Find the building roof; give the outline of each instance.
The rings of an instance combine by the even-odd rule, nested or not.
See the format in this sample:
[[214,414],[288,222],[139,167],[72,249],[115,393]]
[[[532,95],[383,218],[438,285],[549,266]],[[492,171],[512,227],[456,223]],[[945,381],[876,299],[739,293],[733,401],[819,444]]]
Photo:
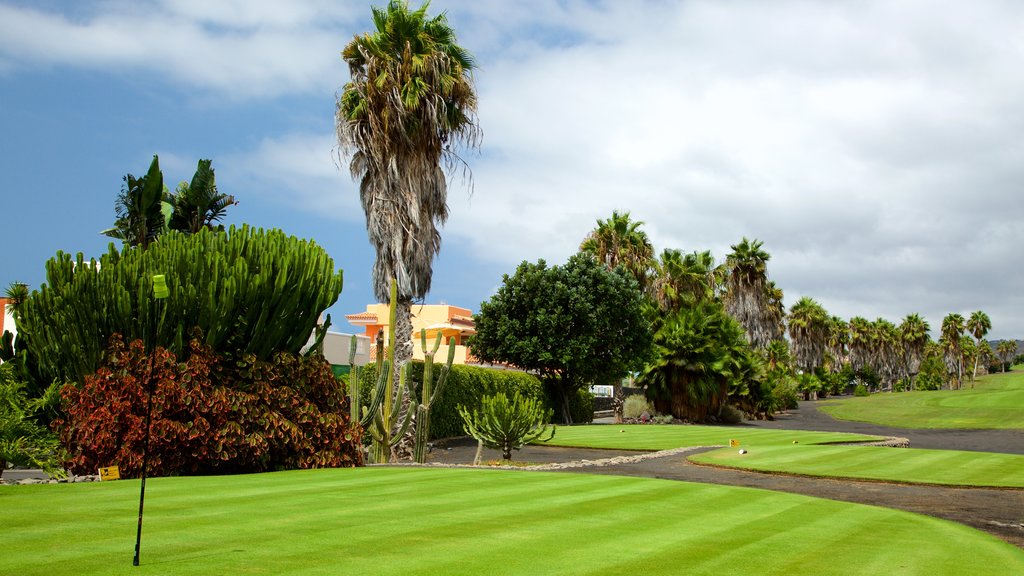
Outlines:
[[362,312],[345,316],[346,320],[352,324],[357,325],[373,325],[379,323],[377,315],[371,312]]

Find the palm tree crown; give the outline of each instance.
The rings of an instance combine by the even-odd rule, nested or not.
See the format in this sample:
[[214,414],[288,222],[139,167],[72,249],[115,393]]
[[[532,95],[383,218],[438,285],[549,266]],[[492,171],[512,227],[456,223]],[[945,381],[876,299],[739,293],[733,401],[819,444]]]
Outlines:
[[587,235],[580,245],[580,251],[592,254],[596,260],[612,270],[621,265],[635,277],[642,291],[648,289],[648,276],[651,268],[654,252],[653,247],[646,233],[640,228],[645,222],[631,220],[629,212],[621,213],[614,211],[608,220],[597,220],[597,227]]

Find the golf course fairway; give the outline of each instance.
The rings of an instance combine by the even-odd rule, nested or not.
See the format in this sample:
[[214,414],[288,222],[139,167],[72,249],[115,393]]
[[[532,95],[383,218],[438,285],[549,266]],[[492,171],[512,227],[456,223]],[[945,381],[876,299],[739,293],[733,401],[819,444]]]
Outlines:
[[824,401],[819,406],[820,410],[838,419],[863,422],[899,428],[976,429],[1024,429],[1024,372],[1019,366],[1017,371],[979,377],[974,388],[969,387],[958,390],[945,390],[887,393],[877,393],[870,396]]
[[761,490],[628,477],[498,470],[395,467],[328,469],[239,476],[155,478],[148,481],[140,567],[132,567],[139,482],[0,487],[4,526],[0,541],[4,573],[22,575],[199,575],[272,574],[563,575],[567,574],[722,575],[867,574],[1004,576],[1024,573],[1024,551],[988,535],[955,523],[900,511]]
[[623,424],[564,426],[557,428],[554,439],[537,445],[548,445],[607,449],[655,451],[694,446],[727,446],[732,439],[746,445],[787,445],[796,441],[802,444],[816,444],[881,440],[882,437],[830,432],[794,431],[731,426]]
[[689,460],[697,463],[768,472],[777,472],[800,475],[956,486],[1024,488],[1024,456],[1020,455],[944,450],[934,450],[864,446],[833,446],[791,445],[752,447],[744,453],[728,448],[690,456]]

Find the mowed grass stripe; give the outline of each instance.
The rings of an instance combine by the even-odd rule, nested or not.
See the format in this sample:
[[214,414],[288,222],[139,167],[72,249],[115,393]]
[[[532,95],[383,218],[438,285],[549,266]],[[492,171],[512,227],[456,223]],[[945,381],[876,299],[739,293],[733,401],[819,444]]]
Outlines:
[[1018,455],[956,451],[850,446],[779,446],[752,447],[745,455],[734,449],[722,449],[690,456],[692,462],[762,471],[777,472],[815,476],[857,478],[900,482],[964,486],[1024,488],[1024,456]]
[[864,397],[830,401],[820,406],[821,410],[839,419],[866,422],[900,428],[973,429],[1024,429],[1024,371],[1019,366],[1017,371],[979,377],[974,388],[955,390],[882,393]]
[[791,444],[796,441],[802,444],[809,444],[879,440],[881,437],[841,433],[779,430],[740,427],[689,425],[586,425],[578,426],[559,427],[553,439],[545,444],[558,446],[653,451],[692,446],[728,445],[729,441],[735,439],[746,445],[768,445]]
[[0,507],[16,529],[3,532],[4,569],[15,574],[404,574],[620,574],[640,571],[645,574],[849,574],[852,567],[874,566],[873,573],[930,574],[1007,574],[1024,572],[1024,551],[958,524],[897,511],[751,489],[613,476],[454,469],[372,468],[367,469],[302,471],[248,476],[152,479],[147,487],[147,509],[140,568],[130,566],[139,482],[127,481],[103,484],[7,487],[0,491]]

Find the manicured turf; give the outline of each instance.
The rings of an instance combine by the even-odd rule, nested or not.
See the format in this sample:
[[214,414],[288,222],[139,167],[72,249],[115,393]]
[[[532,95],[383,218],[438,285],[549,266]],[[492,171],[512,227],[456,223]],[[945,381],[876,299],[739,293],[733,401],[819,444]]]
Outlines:
[[249,476],[152,479],[148,485],[141,567],[131,567],[139,482],[125,481],[101,484],[4,487],[0,492],[4,526],[0,536],[3,573],[22,575],[84,575],[385,574],[450,575],[628,574],[661,575],[800,574],[1003,575],[1024,573],[1024,551],[978,531],[951,522],[893,510],[759,490],[616,476],[454,469],[372,468],[366,469],[301,471]]
[[857,446],[842,446],[778,445],[749,447],[747,454],[740,454],[737,449],[724,449],[691,456],[689,460],[700,463],[764,471],[816,476],[853,478],[944,485],[1024,488],[1024,456],[1018,455],[942,450],[905,449]]
[[686,425],[590,425],[584,426],[558,427],[554,439],[544,444],[575,447],[633,450],[662,450],[690,446],[705,446],[728,445],[730,440],[735,439],[744,444],[769,445],[791,444],[795,439],[803,444],[880,440],[881,437],[825,432],[791,431],[741,427]]
[[1018,366],[1016,371],[979,377],[974,388],[957,390],[880,393],[869,396],[828,402],[821,405],[820,409],[838,419],[858,421],[894,427],[911,428],[982,429],[1024,429],[1024,368]]
[[757,470],[816,476],[855,478],[900,482],[965,486],[1024,487],[1024,456],[977,452],[849,446],[821,446],[828,443],[878,439],[877,437],[835,433],[757,429],[740,427],[654,425],[591,425],[559,428],[551,444],[578,447],[635,450],[660,450],[688,446],[727,446],[731,440],[737,440],[748,453],[742,456],[734,447],[690,457],[693,462]]

